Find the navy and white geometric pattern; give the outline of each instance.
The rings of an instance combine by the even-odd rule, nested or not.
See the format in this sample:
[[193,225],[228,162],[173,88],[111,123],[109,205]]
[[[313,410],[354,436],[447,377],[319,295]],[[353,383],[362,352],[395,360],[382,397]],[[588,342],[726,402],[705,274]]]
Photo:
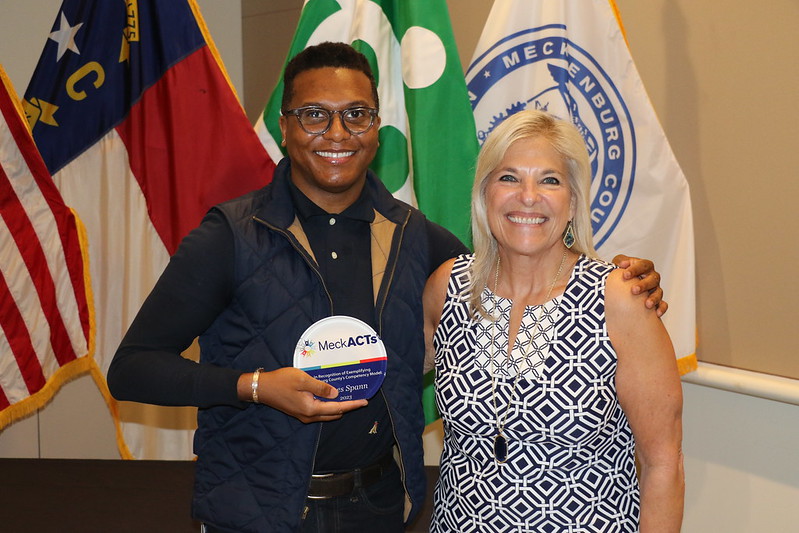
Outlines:
[[[510,360],[507,355],[510,302],[485,289],[481,298],[490,314],[496,302],[496,335],[492,335],[492,322],[486,319],[471,320],[468,307],[469,270],[473,256],[459,256],[454,265],[440,324],[435,333],[436,396],[445,431],[440,477],[436,486],[431,532],[446,533],[491,532],[606,533],[638,531],[639,492],[634,459],[634,438],[616,397],[615,380],[617,357],[609,341],[604,315],[604,290],[607,277],[614,267],[603,262],[580,257],[570,277],[564,294],[544,304],[526,309]],[[508,459],[500,465],[493,456],[493,441],[498,429],[492,400],[492,366],[495,374],[496,404],[502,418],[513,396],[503,434],[508,438]],[[527,354],[532,330],[537,331],[534,346]],[[512,390],[520,364],[522,371],[514,395]],[[533,327],[539,312],[543,316],[540,330]],[[490,363],[494,340],[495,364]]]

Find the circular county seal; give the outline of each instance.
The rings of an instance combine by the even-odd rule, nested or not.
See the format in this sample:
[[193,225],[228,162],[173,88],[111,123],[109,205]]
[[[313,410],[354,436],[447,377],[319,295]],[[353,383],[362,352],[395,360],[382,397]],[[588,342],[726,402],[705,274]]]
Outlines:
[[581,133],[587,146],[592,168],[591,201],[590,207],[595,246],[598,250],[612,232],[626,209],[635,178],[636,144],[631,116],[614,83],[599,64],[578,44],[569,39],[564,25],[554,24],[517,32],[498,41],[472,63],[466,75],[466,81],[474,113],[478,137],[481,144],[489,133],[508,116],[528,108],[541,110],[571,121]]

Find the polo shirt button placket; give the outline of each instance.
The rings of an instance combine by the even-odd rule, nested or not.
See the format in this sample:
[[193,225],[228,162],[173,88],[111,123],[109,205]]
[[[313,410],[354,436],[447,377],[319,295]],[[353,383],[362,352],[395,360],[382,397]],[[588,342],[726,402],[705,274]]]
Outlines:
[[[336,219],[335,217],[331,217],[329,220],[329,224],[330,226],[334,226],[336,223]],[[332,260],[333,258],[334,260],[338,258],[338,256],[337,252],[333,251],[331,253]]]

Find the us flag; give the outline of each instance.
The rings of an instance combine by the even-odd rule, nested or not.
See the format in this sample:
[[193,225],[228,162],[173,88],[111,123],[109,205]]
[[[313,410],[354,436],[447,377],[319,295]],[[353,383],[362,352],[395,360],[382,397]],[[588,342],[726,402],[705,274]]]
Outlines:
[[63,201],[35,145],[10,82],[0,66],[0,229],[0,429],[43,406],[66,380],[95,366],[91,358],[93,334],[90,299],[87,293],[87,258],[77,217]]

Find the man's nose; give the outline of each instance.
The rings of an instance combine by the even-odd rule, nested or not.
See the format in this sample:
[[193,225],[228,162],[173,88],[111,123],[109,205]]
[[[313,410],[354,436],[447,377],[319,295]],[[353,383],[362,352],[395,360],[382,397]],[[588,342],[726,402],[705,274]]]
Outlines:
[[351,135],[344,123],[342,113],[338,112],[331,112],[331,124],[324,136],[333,139],[341,139],[349,137]]

